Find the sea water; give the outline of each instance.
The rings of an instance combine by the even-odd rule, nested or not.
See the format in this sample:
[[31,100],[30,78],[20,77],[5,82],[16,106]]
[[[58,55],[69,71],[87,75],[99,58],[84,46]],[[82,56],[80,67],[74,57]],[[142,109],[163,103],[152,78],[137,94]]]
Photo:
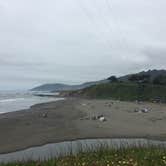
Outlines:
[[[62,98],[58,98],[54,96],[54,97],[50,95],[50,97],[48,96],[37,96],[35,92],[27,91],[0,91],[0,114],[10,112],[26,109],[27,109],[31,106],[35,104],[43,103],[48,102],[60,100],[62,100]],[[42,92],[39,93],[42,94]]]

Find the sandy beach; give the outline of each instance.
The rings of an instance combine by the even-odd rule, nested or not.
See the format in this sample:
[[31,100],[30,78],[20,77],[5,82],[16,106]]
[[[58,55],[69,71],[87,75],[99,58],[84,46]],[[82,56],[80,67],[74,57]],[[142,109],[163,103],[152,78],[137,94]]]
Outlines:
[[[77,99],[67,99],[67,100],[42,104],[35,105],[30,108],[26,110],[8,113],[4,114],[0,114],[0,153],[5,153],[24,149],[26,148],[44,144],[84,138],[146,138],[155,139],[166,140],[166,129],[165,125],[166,121],[166,104],[148,103],[123,102],[119,101],[107,100],[99,100]],[[102,115],[106,118],[106,121],[102,122],[94,118]],[[135,112],[135,110],[140,110],[144,108],[148,108],[149,112],[147,113]]]

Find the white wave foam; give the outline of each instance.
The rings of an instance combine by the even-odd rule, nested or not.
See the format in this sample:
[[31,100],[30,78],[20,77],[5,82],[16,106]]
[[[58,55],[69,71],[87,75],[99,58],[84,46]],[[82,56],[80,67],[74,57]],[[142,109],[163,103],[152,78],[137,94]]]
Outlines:
[[26,98],[14,98],[12,99],[4,99],[0,100],[0,103],[11,102],[23,100]]

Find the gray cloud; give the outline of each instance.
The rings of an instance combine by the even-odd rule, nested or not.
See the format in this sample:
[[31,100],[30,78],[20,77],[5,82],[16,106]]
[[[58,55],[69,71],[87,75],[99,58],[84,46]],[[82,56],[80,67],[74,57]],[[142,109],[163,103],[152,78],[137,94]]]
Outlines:
[[34,0],[0,0],[0,76],[2,81],[0,83],[0,89],[21,88],[29,88],[35,85],[47,82],[81,83],[81,82],[105,78],[112,74],[120,75],[138,71],[150,68],[166,68],[164,62],[166,59],[165,54],[166,32],[165,34],[166,24],[166,1],[160,0],[134,0],[136,1],[128,0],[123,1],[119,0],[64,0],[59,1],[55,0]]

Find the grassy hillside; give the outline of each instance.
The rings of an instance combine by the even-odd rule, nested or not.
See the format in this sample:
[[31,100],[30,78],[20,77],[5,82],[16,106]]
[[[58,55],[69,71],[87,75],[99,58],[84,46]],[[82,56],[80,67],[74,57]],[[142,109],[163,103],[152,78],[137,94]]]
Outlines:
[[134,148],[114,150],[106,149],[100,149],[99,151],[93,152],[81,153],[75,156],[70,156],[62,158],[49,160],[50,161],[40,162],[41,161],[35,162],[30,162],[32,161],[22,163],[4,164],[0,164],[0,166],[165,166],[166,164],[166,150],[163,148],[152,148],[154,147],[146,148],[141,147],[139,148]]
[[88,97],[92,98],[107,99],[107,98],[125,100],[131,101],[136,100],[143,100],[150,101],[156,99],[156,98],[159,99],[164,102],[166,101],[166,86],[163,86],[151,84],[147,84],[129,83],[105,83],[107,84],[102,84],[89,87],[79,91],[76,91],[70,92],[70,95],[75,96]]

